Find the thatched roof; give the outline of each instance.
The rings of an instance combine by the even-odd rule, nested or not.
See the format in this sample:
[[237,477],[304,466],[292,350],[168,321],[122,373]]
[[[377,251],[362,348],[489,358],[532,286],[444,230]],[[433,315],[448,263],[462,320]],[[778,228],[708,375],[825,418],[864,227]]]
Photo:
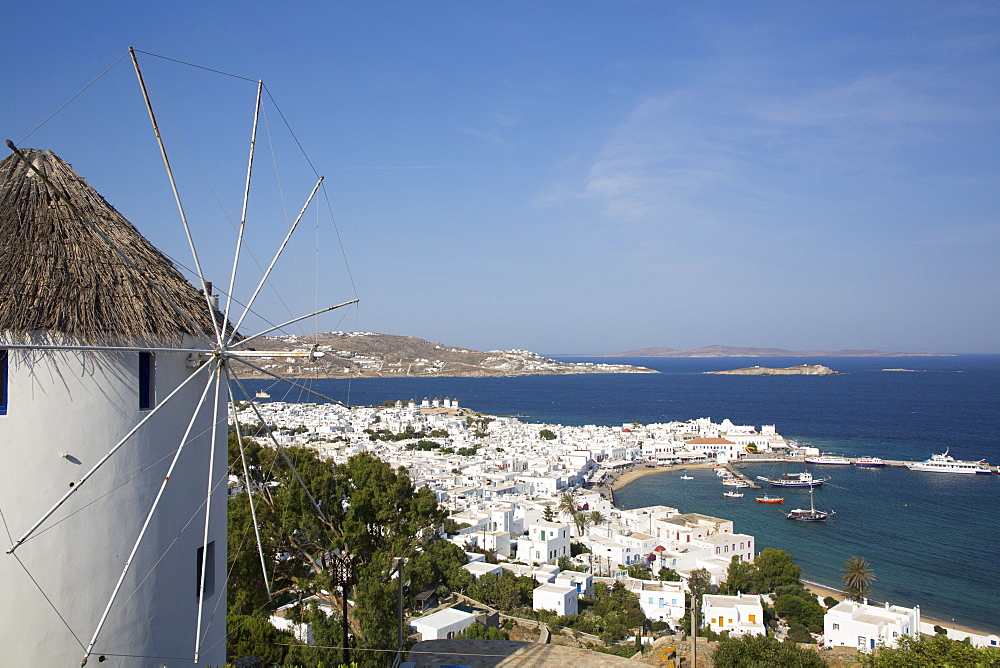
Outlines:
[[[0,163],[0,331],[18,333],[43,332],[63,334],[85,341],[102,342],[174,338],[181,333],[200,335],[151,285],[152,280],[197,326],[203,334],[211,336],[214,331],[204,296],[179,273],[171,262],[63,160],[48,150],[22,149],[23,154],[52,184],[35,174],[26,162],[14,153]],[[138,266],[139,271],[128,264],[84,219],[89,219]]]

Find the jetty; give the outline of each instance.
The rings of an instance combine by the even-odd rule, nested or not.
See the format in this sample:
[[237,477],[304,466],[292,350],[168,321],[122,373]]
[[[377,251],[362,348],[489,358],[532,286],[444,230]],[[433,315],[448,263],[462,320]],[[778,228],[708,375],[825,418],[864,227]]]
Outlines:
[[744,483],[748,484],[751,489],[761,489],[762,487],[737,468],[731,463],[728,462],[722,466],[732,474],[732,476]]

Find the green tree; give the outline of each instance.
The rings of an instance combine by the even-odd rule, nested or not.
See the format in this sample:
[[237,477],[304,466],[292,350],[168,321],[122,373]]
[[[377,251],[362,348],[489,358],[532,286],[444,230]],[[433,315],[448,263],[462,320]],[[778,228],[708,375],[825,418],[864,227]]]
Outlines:
[[682,576],[674,570],[669,568],[661,567],[658,572],[657,576],[659,580],[664,581],[680,581]]
[[542,514],[543,520],[548,521],[555,521],[555,513],[550,505],[545,505]]
[[801,624],[813,633],[821,633],[823,629],[825,610],[819,603],[815,595],[802,588],[795,585],[786,585],[776,589],[774,608],[777,615],[791,624],[796,623]]
[[591,526],[597,526],[603,523],[606,519],[600,511],[594,510],[589,512],[590,522]]
[[883,668],[952,667],[967,666],[981,668],[993,668],[1000,667],[1000,650],[992,648],[976,648],[964,642],[952,640],[942,635],[916,638],[911,636],[902,636],[898,641],[896,648],[881,646],[868,654],[860,654],[858,658],[864,668]]
[[533,593],[536,583],[531,577],[517,576],[504,569],[500,574],[484,574],[466,588],[466,594],[471,598],[501,610],[505,611],[531,604]]
[[313,604],[302,614],[302,621],[309,624],[312,632],[314,646],[308,646],[299,644],[294,641],[284,659],[283,663],[290,665],[316,666],[320,664],[334,666],[340,662],[340,649],[330,649],[339,647],[341,640],[341,621],[338,615],[334,614],[329,617]]
[[800,647],[792,641],[781,642],[770,636],[746,635],[738,638],[724,637],[720,639],[713,655],[713,661],[716,668],[767,668],[779,666],[786,668],[825,668],[827,664],[818,653],[810,649]]
[[539,431],[539,437],[546,440],[553,440],[557,438],[557,435],[552,431],[546,428]]
[[560,496],[557,508],[560,513],[566,515],[571,519],[575,516],[579,509],[572,493],[565,493]]
[[489,627],[477,622],[476,621],[455,637],[459,639],[500,640],[509,640],[508,632],[498,628]]
[[758,578],[756,590],[760,592],[770,592],[783,585],[792,584],[800,585],[801,567],[795,564],[791,555],[782,550],[770,548],[765,548],[754,561]]
[[844,563],[844,568],[840,569],[843,574],[842,579],[845,586],[845,593],[848,598],[857,601],[867,598],[870,592],[870,583],[876,580],[874,572],[866,558],[851,556]]
[[229,614],[227,618],[227,655],[230,662],[245,656],[255,656],[264,660],[266,665],[284,664],[288,645],[296,642],[291,632],[275,629],[266,617],[235,614]]
[[572,517],[574,523],[578,531],[578,535],[583,536],[586,534],[587,529],[591,523],[591,519],[590,514],[584,511],[580,511],[573,514]]
[[702,596],[711,590],[711,574],[705,569],[692,570],[689,576],[687,583],[690,601],[687,626],[681,627],[686,630],[690,628],[690,609],[699,609],[699,613],[696,622],[696,628],[701,629],[702,625],[701,613],[700,609]]
[[637,579],[648,580],[651,578],[651,573],[645,564],[646,563],[638,562],[628,565],[625,569],[629,577]]
[[[248,494],[237,495],[230,500],[229,564],[233,574],[229,591],[230,613],[264,615],[280,604],[315,594],[342,610],[344,595],[359,603],[342,622],[340,646],[350,630],[359,647],[395,646],[397,586],[388,580],[393,557],[414,557],[426,538],[436,533],[446,517],[429,488],[416,489],[406,473],[364,452],[338,465],[321,460],[312,449],[286,448],[298,474],[298,479],[276,451],[244,443],[248,467],[254,471],[252,488],[264,553],[281,557],[269,563],[269,581],[274,600],[267,600],[250,518]],[[384,660],[371,653],[355,657],[360,665],[380,665]],[[238,444],[231,438],[230,457],[236,470],[242,470]]]
[[738,593],[746,593],[755,594],[760,593],[758,588],[760,580],[758,570],[753,562],[742,560],[737,556],[733,556],[728,567],[726,581],[720,586],[720,592],[725,594],[734,595]]

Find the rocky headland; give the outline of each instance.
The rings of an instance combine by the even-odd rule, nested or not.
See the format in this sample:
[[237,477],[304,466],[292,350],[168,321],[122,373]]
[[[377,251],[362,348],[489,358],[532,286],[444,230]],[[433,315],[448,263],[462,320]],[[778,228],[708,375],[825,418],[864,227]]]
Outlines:
[[830,368],[822,365],[799,365],[795,366],[782,368],[772,368],[756,366],[731,370],[714,371],[704,372],[705,373],[719,375],[750,375],[754,376],[763,375],[835,375],[840,373]]
[[[251,342],[255,351],[273,351],[273,355],[257,356],[252,360],[257,366],[283,377],[300,378],[392,377],[485,377],[609,373],[659,373],[649,368],[623,364],[581,363],[560,362],[525,350],[504,350],[480,351],[432,342],[414,337],[364,332],[331,332],[305,336],[262,337]],[[238,363],[236,369],[241,378],[268,378],[267,374]],[[315,355],[300,355],[312,350]],[[286,353],[300,353],[295,356]]]
[[686,350],[664,347],[653,347],[602,355],[606,357],[767,357],[912,357],[954,356],[948,353],[906,353],[867,349],[844,349],[835,351],[809,350],[793,351],[779,348],[739,347],[716,345],[711,345],[695,349]]

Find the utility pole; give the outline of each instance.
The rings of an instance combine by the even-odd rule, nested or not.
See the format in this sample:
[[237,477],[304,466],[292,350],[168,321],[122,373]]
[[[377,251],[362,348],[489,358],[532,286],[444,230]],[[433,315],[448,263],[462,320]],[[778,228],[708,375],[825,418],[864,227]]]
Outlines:
[[403,575],[403,571],[406,560],[405,558],[396,558],[396,576],[398,580],[398,643],[396,656],[392,666],[398,666],[402,660],[402,654],[404,642],[404,616],[403,593],[404,584]]
[[698,629],[697,618],[698,614],[697,609],[697,594],[694,592],[691,593],[691,619],[692,641],[692,648],[691,652],[692,658],[692,668],[697,668],[697,627]]

